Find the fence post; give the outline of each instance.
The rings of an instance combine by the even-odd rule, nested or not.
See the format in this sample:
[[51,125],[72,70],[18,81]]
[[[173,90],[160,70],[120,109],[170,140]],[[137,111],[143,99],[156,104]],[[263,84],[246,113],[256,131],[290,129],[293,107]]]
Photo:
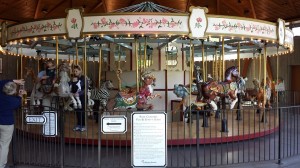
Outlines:
[[278,139],[279,137],[278,142],[278,164],[282,164],[281,161],[281,110],[282,109],[278,108],[279,116],[278,115],[279,129],[279,134]]
[[65,142],[64,129],[65,129],[64,125],[65,121],[64,113],[65,113],[59,106],[57,110],[60,112],[60,145],[61,157],[60,155],[61,166],[59,167],[63,168],[64,166],[64,161],[65,151],[64,153],[65,149],[64,151]]
[[203,114],[204,116],[206,112],[203,110],[204,111],[199,110],[201,111],[197,111],[196,116],[196,139],[197,137],[196,141],[197,145],[196,152],[196,161],[197,167],[200,167],[200,161],[199,157],[200,157],[199,152],[200,148],[199,150],[200,145],[199,147],[200,143],[200,132],[199,134],[200,129],[199,126],[200,128],[199,119],[200,121],[199,113],[203,112]]

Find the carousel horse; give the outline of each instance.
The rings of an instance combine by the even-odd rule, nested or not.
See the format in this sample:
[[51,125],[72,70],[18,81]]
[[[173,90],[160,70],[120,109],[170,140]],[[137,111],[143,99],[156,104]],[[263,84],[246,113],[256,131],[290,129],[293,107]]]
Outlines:
[[192,81],[196,84],[197,90],[197,101],[200,101],[202,97],[201,86],[202,85],[204,81],[201,74],[200,66],[196,66],[195,69],[196,69],[195,73],[195,77],[196,77],[194,81]]
[[68,97],[69,93],[69,88],[68,83],[70,79],[68,76],[68,72],[70,71],[70,66],[66,63],[62,63],[59,67],[59,75],[58,79],[55,79],[57,83],[54,83],[53,86],[52,92],[48,93],[49,92],[43,92],[43,89],[40,89],[43,87],[41,82],[38,78],[34,73],[34,71],[29,69],[27,70],[27,74],[30,74],[34,80],[35,81],[34,84],[31,94],[30,99],[30,104],[35,106],[37,105],[41,105],[41,101],[43,100],[43,105],[46,106],[51,106],[52,102],[52,97],[55,96],[64,97]]
[[100,104],[99,109],[105,111],[109,110],[108,109],[107,106],[110,95],[110,90],[112,90],[114,86],[113,85],[112,81],[108,80],[106,80],[106,81],[102,83],[101,87],[98,89],[91,89],[91,94],[90,98],[93,100],[99,100]]
[[34,70],[31,68],[27,67],[25,68],[26,72],[24,76],[24,79],[31,78],[33,82],[33,88],[31,92],[30,99],[30,105],[40,105],[44,94],[38,89],[36,89],[40,87],[40,83],[39,83],[36,75],[35,74]]
[[258,79],[254,78],[252,82],[254,86],[254,88],[248,88],[245,90],[245,94],[243,98],[244,101],[251,101],[252,105],[254,101],[256,101],[257,96],[260,90],[260,87]]
[[173,92],[177,97],[182,99],[182,102],[181,100],[180,105],[183,105],[184,106],[186,110],[184,112],[184,118],[188,118],[187,114],[188,116],[187,110],[190,104],[189,101],[188,97],[190,94],[188,90],[184,85],[180,84],[174,84],[174,90]]
[[215,102],[216,99],[219,98],[225,100],[225,97],[229,97],[231,99],[230,108],[231,109],[233,109],[237,101],[238,101],[237,97],[238,85],[237,83],[239,83],[241,78],[238,70],[236,66],[232,66],[225,71],[225,80],[221,82],[211,81],[202,84],[202,90],[203,100],[204,102],[209,104],[213,110],[218,110],[218,108]]
[[123,108],[128,109],[135,108],[135,107],[139,110],[149,110],[153,109],[153,105],[152,104],[148,104],[148,101],[153,99],[157,97],[161,98],[162,97],[158,94],[153,94],[154,90],[153,86],[155,86],[155,83],[156,79],[154,75],[150,75],[151,72],[143,72],[141,76],[142,81],[142,85],[140,88],[138,93],[133,89],[129,89],[128,92],[122,91],[118,93],[115,99],[115,104],[114,109],[121,109]]
[[[265,103],[267,106],[267,107],[271,107],[271,99],[272,91],[271,80],[268,78],[267,77],[266,83],[265,90],[266,88],[266,92],[264,95],[263,83],[260,84],[259,80],[258,79],[254,79],[253,81],[254,87],[253,89],[246,89],[245,93],[245,97],[244,100],[249,101],[253,102],[252,103],[256,101],[259,108],[264,106]],[[265,102],[264,104],[264,100],[266,100],[266,103]]]
[[148,100],[151,100],[157,97],[161,98],[162,97],[158,94],[152,94],[154,93],[154,89],[153,87],[155,86],[156,78],[155,79],[154,75],[150,75],[151,72],[144,72],[141,77],[142,81],[142,85],[139,90],[138,97],[137,105],[136,106],[137,110],[143,111],[146,110],[152,110],[153,108],[153,104],[148,104]]

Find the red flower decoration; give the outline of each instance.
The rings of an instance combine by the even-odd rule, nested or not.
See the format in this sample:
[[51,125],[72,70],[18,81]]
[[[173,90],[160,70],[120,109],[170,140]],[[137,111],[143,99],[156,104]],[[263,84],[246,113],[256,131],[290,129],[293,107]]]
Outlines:
[[202,18],[200,17],[199,16],[196,20],[198,21],[196,22],[202,22]]
[[73,17],[71,21],[74,25],[76,23],[76,19],[74,18]]

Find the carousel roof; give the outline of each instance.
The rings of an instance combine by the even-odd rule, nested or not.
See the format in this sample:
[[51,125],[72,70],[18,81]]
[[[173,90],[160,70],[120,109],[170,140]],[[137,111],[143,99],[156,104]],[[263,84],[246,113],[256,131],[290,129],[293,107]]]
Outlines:
[[[276,22],[277,18],[281,18],[287,22],[291,22],[295,27],[299,23],[296,21],[300,20],[300,0],[53,0],[49,1],[41,0],[16,0],[12,1],[8,0],[1,0],[0,5],[0,22],[4,21],[8,21],[10,24],[26,22],[36,20],[66,17],[65,9],[72,8],[76,8],[80,7],[84,8],[84,14],[101,13],[108,13],[116,11],[120,9],[127,9],[128,12],[134,9],[137,11],[144,11],[148,10],[161,11],[177,12],[179,11],[183,13],[188,12],[189,6],[198,6],[207,7],[209,11],[209,14],[245,17],[263,20],[267,21]],[[143,9],[141,3],[145,4]]]
[[[51,18],[66,17],[65,9],[79,7],[83,8],[83,16],[90,17],[94,17],[95,13],[103,12],[108,14],[113,13],[124,14],[133,12],[154,13],[169,13],[169,15],[173,13],[179,13],[188,15],[188,9],[190,5],[203,6],[209,9],[209,14],[221,14],[216,16],[216,20],[220,15],[226,15],[235,19],[235,16],[242,16],[247,19],[251,18],[245,22],[249,22],[261,19],[265,21],[269,21],[276,22],[279,17],[296,25],[299,16],[296,11],[300,3],[292,0],[290,0],[283,4],[278,3],[279,1],[274,2],[261,0],[262,1],[250,0],[226,1],[218,0],[214,1],[178,0],[174,4],[175,0],[157,0],[153,2],[136,0],[132,1],[124,0],[120,1],[112,0],[105,0],[99,1],[85,0],[80,2],[71,0],[72,1],[42,1],[40,0],[36,1],[26,0],[24,1],[16,1],[12,10],[3,9],[0,13],[0,19],[8,21],[17,25],[25,21],[47,20]],[[88,56],[95,56],[99,54],[100,43],[101,47],[104,52],[104,58],[107,54],[107,51],[113,50],[106,45],[108,43],[115,43],[127,49],[132,50],[130,43],[134,43],[136,38],[139,43],[158,44],[158,49],[166,47],[168,43],[173,42],[183,44],[182,52],[190,50],[190,40],[187,36],[180,34],[166,35],[159,37],[155,37],[154,34],[146,36],[137,35],[128,37],[126,33],[122,35],[115,36],[111,34],[102,35],[96,34],[83,39],[76,40],[62,39],[58,39],[59,49],[58,53],[61,55],[72,55],[76,54],[75,45],[76,41],[79,55],[83,55],[84,51],[79,49],[86,45],[87,50],[86,52]],[[222,44],[220,37],[212,38],[208,38],[203,41],[199,40],[192,41],[195,46],[195,57],[201,57],[202,53],[201,48],[202,43],[204,43],[206,55],[215,55],[215,48],[221,49],[224,44],[224,51],[228,54],[237,52],[239,42],[240,50],[244,57],[252,57],[254,53],[259,53],[263,47],[264,41],[259,38],[253,39],[231,39],[231,34]],[[11,43],[5,48],[13,53],[18,53],[18,48],[23,48],[23,54],[31,56],[44,54],[45,55],[56,55],[56,40],[52,39],[52,36],[45,38],[33,38],[29,36],[33,39],[22,40],[22,43]],[[25,30],[23,25],[15,32],[15,36],[19,33],[33,32],[35,25],[30,28]],[[133,23],[124,19],[122,24],[118,19],[115,23],[112,23],[108,26],[122,25],[133,25]],[[276,54],[277,50],[277,44],[273,42],[266,45],[272,50],[269,54]],[[164,18],[169,28],[173,22],[173,26],[178,26],[182,21],[175,22],[173,17],[170,17],[170,23]],[[96,30],[99,26],[107,26],[107,22],[103,25],[99,21],[91,24]],[[138,22],[144,26],[154,23],[149,19],[144,19],[145,21]],[[270,24],[271,22],[266,23],[262,22],[263,26],[260,32],[269,31],[264,24]],[[246,29],[243,22],[243,25],[232,25],[232,28]],[[4,1],[0,7],[0,11],[3,6],[11,6]],[[16,9],[18,10],[15,14],[7,15]],[[257,28],[250,25],[249,29],[258,30]],[[223,26],[219,23],[217,26],[219,30]],[[29,14],[33,12],[34,8],[34,17]],[[274,12],[269,15],[269,9]],[[279,12],[282,10],[288,10],[283,13]],[[164,22],[159,21],[155,26]],[[281,49],[280,51],[284,52],[284,48]],[[293,10],[291,10],[291,5],[293,5]],[[189,52],[185,54],[189,57]],[[47,21],[47,25],[51,23]],[[265,14],[263,15],[258,10]],[[269,8],[271,6],[276,8]],[[276,25],[272,23],[271,26]],[[61,25],[54,25],[57,27]],[[273,28],[272,32],[275,33]],[[22,13],[17,12],[22,11]]]

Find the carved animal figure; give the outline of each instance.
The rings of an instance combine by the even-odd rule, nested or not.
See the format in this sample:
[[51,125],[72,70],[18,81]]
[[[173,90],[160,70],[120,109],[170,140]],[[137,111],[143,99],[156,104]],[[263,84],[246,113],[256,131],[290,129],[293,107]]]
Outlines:
[[106,111],[108,110],[107,108],[108,100],[110,96],[110,90],[112,90],[114,86],[113,85],[112,81],[108,80],[104,82],[103,83],[99,89],[91,89],[91,99],[95,100],[99,100],[100,101],[100,105],[99,109],[104,110],[102,111]]
[[215,102],[215,99],[218,98],[225,100],[226,95],[227,96],[231,99],[230,108],[230,109],[234,108],[234,106],[238,100],[237,97],[237,84],[240,80],[240,75],[237,68],[238,67],[232,66],[225,71],[225,80],[221,82],[212,81],[208,82],[202,84],[202,89],[203,101],[211,106],[213,110],[217,110],[218,108]]

